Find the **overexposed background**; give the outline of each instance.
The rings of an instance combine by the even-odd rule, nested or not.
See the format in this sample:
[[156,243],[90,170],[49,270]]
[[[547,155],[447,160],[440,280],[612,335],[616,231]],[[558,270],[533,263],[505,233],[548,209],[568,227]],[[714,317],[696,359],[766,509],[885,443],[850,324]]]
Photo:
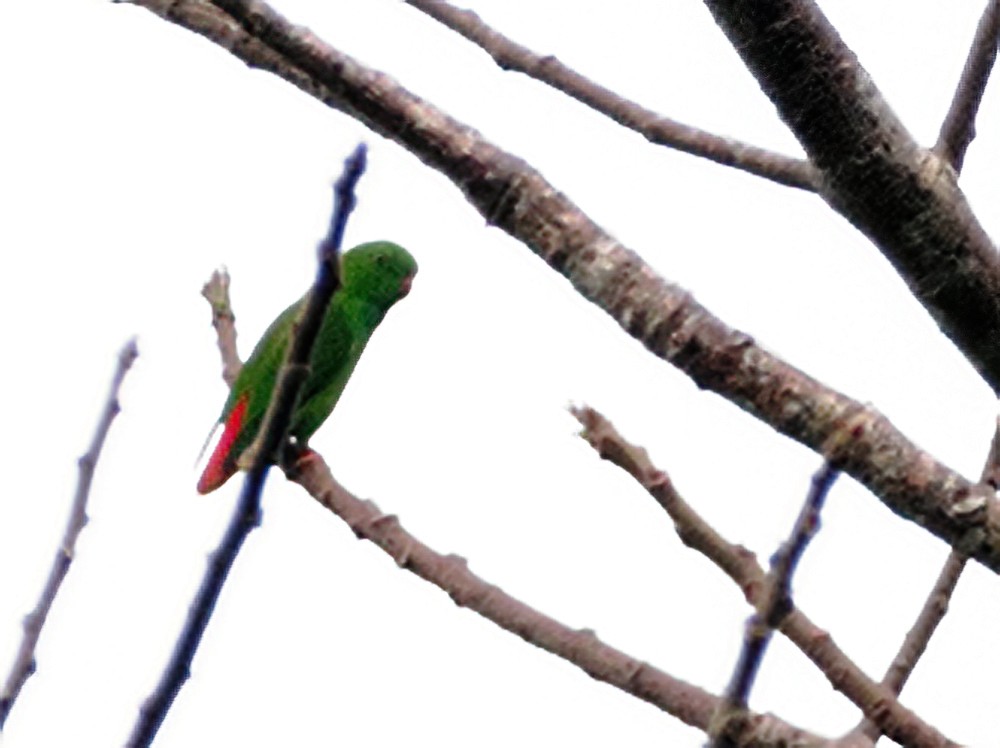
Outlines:
[[[6,748],[119,746],[160,674],[241,481],[205,498],[196,494],[194,459],[226,396],[207,305],[198,292],[214,267],[228,266],[243,356],[274,316],[309,284],[342,160],[359,139],[371,148],[346,244],[387,237],[408,247],[421,265],[414,287],[380,327],[334,414],[312,442],[347,488],[374,500],[435,549],[465,556],[475,572],[537,608],[688,681],[721,692],[733,668],[748,610],[734,584],[677,539],[667,518],[641,488],[578,439],[568,402],[593,404],[672,475],[679,490],[728,537],[767,558],[787,533],[820,459],[652,357],[523,246],[483,221],[449,182],[400,148],[268,74],[250,70],[221,49],[138,8],[95,0],[39,0],[9,4],[0,45],[0,240],[5,260],[0,286],[4,346],[0,568],[0,671],[5,672],[55,551],[76,481],[76,459],[87,447],[121,343],[135,333],[141,348],[96,476],[77,557],[38,648],[38,665],[6,727]],[[977,477],[994,427],[994,398],[871,245],[816,197],[656,146],[531,79],[499,70],[482,51],[400,2],[284,0],[274,7],[532,163],[612,234],[730,323],[814,376],[885,413],[914,441],[969,477]],[[506,745],[701,745],[702,734],[500,630],[406,572],[274,471],[265,493],[263,526],[249,536],[183,690],[159,735],[156,746]],[[462,0],[502,31],[665,115],[796,156],[801,151],[701,3]],[[822,529],[795,578],[796,601],[870,674],[881,677],[949,550],[925,531],[899,520],[852,480],[842,477],[830,497]],[[933,143],[966,55],[983,0],[825,0],[822,6],[918,141]],[[952,738],[971,745],[996,744],[999,597],[996,576],[971,563],[944,622],[902,699]],[[799,652],[776,637],[750,704],[825,735],[847,730],[858,716]],[[1000,103],[996,82],[987,93],[961,183],[987,228],[997,236]]]

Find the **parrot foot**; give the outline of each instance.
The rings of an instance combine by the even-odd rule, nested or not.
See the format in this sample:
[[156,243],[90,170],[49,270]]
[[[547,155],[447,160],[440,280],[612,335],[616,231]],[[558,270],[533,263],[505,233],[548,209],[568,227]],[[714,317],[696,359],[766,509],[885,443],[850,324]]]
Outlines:
[[282,468],[289,480],[294,480],[306,469],[310,462],[320,459],[318,454],[306,444],[289,440],[286,444],[282,458]]

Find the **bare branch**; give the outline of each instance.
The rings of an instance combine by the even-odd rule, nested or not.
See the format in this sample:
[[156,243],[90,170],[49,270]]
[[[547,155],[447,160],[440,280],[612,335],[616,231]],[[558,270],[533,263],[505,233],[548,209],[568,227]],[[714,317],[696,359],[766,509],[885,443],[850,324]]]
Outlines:
[[746,718],[749,695],[774,630],[792,610],[791,580],[807,545],[814,536],[819,526],[821,510],[830,489],[839,473],[825,462],[811,480],[810,489],[790,536],[775,554],[756,610],[747,623],[741,652],[731,680],[725,692],[718,712],[714,716],[711,731],[713,748],[735,748],[740,745],[732,730],[734,725],[740,725]]
[[[593,678],[613,686],[653,705],[691,726],[705,730],[719,701],[718,697],[632,657],[600,641],[593,631],[572,629],[536,610],[472,573],[463,557],[437,553],[405,530],[394,515],[383,514],[373,502],[360,500],[335,481],[324,461],[313,452],[308,459],[289,466],[289,478],[298,482],[318,502],[345,521],[359,539],[370,541],[391,556],[398,566],[415,574],[446,592],[456,604],[469,609],[534,645],[573,663]],[[745,745],[768,746],[795,745],[818,747],[828,745],[828,741],[789,725],[773,715],[749,715],[742,737]]]
[[920,147],[905,129],[865,71],[813,0],[704,0],[716,20],[821,174],[820,195],[875,243],[905,281],[910,290],[996,393],[1000,391],[1000,295],[1000,256],[958,186],[955,170],[933,152]]
[[440,0],[405,0],[408,4],[425,13],[479,46],[491,56],[502,69],[517,71],[555,88],[628,128],[637,132],[654,144],[666,146],[759,176],[787,186],[813,191],[817,188],[817,175],[808,161],[787,156],[732,139],[723,137],[674,121],[621,96],[578,73],[550,55],[542,56],[508,38],[489,26],[473,11],[460,9]]
[[[894,658],[881,681],[898,696],[926,649],[939,624],[947,613],[950,600],[968,560],[967,556],[952,549],[914,624],[908,632],[900,649]],[[995,489],[1000,487],[1000,419],[998,419],[988,455],[981,474],[981,482]],[[878,726],[866,717],[849,736],[865,740],[870,745],[874,745],[882,734]]]
[[78,461],[79,476],[75,493],[66,527],[43,590],[34,609],[23,621],[23,638],[10,671],[0,694],[0,732],[3,728],[24,685],[36,669],[35,650],[42,630],[57,594],[74,558],[76,542],[87,521],[86,509],[93,477],[104,442],[114,419],[120,411],[118,396],[122,382],[138,355],[137,341],[133,338],[126,342],[118,355],[118,364],[112,380],[102,414],[87,451]]
[[[668,475],[653,464],[645,450],[626,441],[606,418],[591,407],[573,408],[573,413],[583,425],[581,436],[593,446],[600,456],[626,471],[641,484],[669,515],[681,542],[703,554],[737,583],[750,603],[759,608],[768,585],[767,576],[752,554],[746,548],[729,543],[697,513],[677,492]],[[842,693],[878,724],[884,733],[904,745],[937,748],[956,745],[900,703],[888,689],[869,678],[833,641],[832,637],[809,620],[803,612],[792,607],[777,628],[804,653],[824,674],[834,688]]]
[[996,58],[1000,39],[1000,0],[989,0],[980,20],[961,76],[948,112],[945,116],[934,151],[957,171],[961,171],[967,149],[976,135],[975,121],[984,92]]
[[216,331],[218,345],[223,365],[222,376],[228,387],[232,386],[242,366],[238,353],[236,342],[235,316],[232,309],[229,293],[230,278],[227,269],[215,270],[202,289],[202,294],[212,307],[212,324]]
[[963,478],[911,443],[877,411],[851,399],[800,372],[754,343],[752,337],[729,328],[680,288],[661,279],[642,259],[605,232],[523,161],[503,151],[390,79],[325,44],[305,28],[295,27],[261,1],[214,0],[215,5],[240,16],[241,22],[204,10],[204,0],[132,0],[165,18],[206,36],[252,66],[271,71],[405,147],[450,178],[488,220],[520,240],[571,281],[580,294],[609,313],[627,331],[657,355],[683,370],[701,387],[717,392],[784,434],[803,443],[866,486],[893,511],[916,522],[995,571],[1000,571],[1000,505],[989,491]]
[[995,490],[1000,490],[1000,416],[996,421],[996,425],[994,434],[989,451],[981,476],[981,482],[986,484]]
[[312,348],[332,296],[340,285],[339,270],[340,245],[345,222],[355,203],[354,188],[365,168],[365,147],[361,144],[345,163],[343,173],[335,186],[334,208],[328,235],[321,243],[316,277],[308,300],[298,321],[256,440],[251,448],[252,458],[237,504],[220,544],[210,557],[208,566],[168,663],[154,691],[144,703],[127,744],[128,748],[144,748],[150,745],[177,695],[190,674],[190,666],[230,570],[246,537],[261,521],[260,498],[269,468],[285,442],[296,402],[308,375]]

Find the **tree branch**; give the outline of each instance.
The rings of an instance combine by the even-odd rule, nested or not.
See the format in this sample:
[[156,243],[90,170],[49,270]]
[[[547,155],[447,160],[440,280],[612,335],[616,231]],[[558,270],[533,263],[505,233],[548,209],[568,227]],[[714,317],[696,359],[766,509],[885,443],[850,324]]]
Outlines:
[[169,661],[154,691],[144,703],[127,744],[128,748],[143,748],[150,745],[178,693],[190,674],[190,666],[215,607],[228,574],[249,532],[261,522],[260,498],[269,468],[285,442],[296,402],[308,376],[312,348],[331,298],[339,286],[339,253],[344,224],[355,203],[354,188],[365,167],[365,147],[360,145],[344,164],[344,171],[334,188],[334,206],[329,233],[320,246],[317,274],[308,300],[297,322],[285,360],[273,390],[259,433],[251,448],[250,466],[234,512],[218,547],[210,557],[207,569]]
[[212,40],[250,65],[275,73],[331,106],[341,110],[402,145],[457,184],[471,203],[490,221],[524,243],[568,279],[583,296],[610,314],[621,326],[654,353],[687,373],[699,386],[717,392],[779,431],[811,448],[867,487],[895,512],[914,521],[995,571],[1000,571],[1000,506],[991,493],[963,478],[905,439],[881,414],[816,381],[755,344],[751,337],[727,327],[682,289],[663,280],[635,254],[597,226],[536,171],[384,76],[324,43],[306,29],[293,26],[263,2],[240,0],[213,0],[217,6],[239,16],[240,20],[205,7],[205,0],[131,0]]
[[217,341],[223,365],[222,376],[227,386],[231,388],[242,366],[242,362],[239,357],[236,342],[235,316],[231,306],[229,291],[230,279],[227,269],[215,270],[202,289],[202,295],[212,307],[212,324],[217,334]]
[[[926,649],[939,624],[947,613],[950,600],[968,560],[968,556],[952,549],[915,622],[907,634],[901,646],[882,679],[883,684],[899,695]],[[995,490],[1000,487],[1000,419],[998,419],[991,445],[981,475],[981,482]],[[874,745],[882,734],[878,726],[866,717],[849,736],[866,740],[869,745]]]
[[[774,631],[792,610],[791,580],[807,545],[814,536],[819,526],[821,509],[838,474],[827,462],[812,477],[809,492],[789,537],[776,553],[771,562],[764,589],[756,606],[756,610],[747,623],[741,652],[731,680],[725,692],[719,709],[714,716],[711,731],[713,748],[739,748],[738,731],[733,729],[747,719],[747,706],[750,692]],[[593,420],[584,415],[583,420]]]
[[[573,408],[573,413],[583,425],[582,435],[601,456],[624,470],[643,486],[668,514],[681,541],[701,553],[714,563],[741,588],[748,602],[759,608],[768,585],[766,573],[747,549],[727,541],[699,515],[677,492],[668,475],[653,464],[645,450],[626,441],[605,417],[592,408]],[[829,633],[819,628],[794,606],[781,621],[777,628],[806,655],[829,680],[834,689],[842,693],[878,724],[884,733],[903,745],[936,748],[958,746],[902,705],[886,687],[873,681],[835,644]]]
[[23,638],[10,671],[0,694],[0,733],[22,689],[36,669],[35,651],[42,629],[63,581],[75,556],[75,544],[87,521],[86,509],[93,477],[104,442],[114,419],[120,411],[119,391],[125,376],[138,356],[137,344],[134,338],[126,342],[119,353],[117,367],[112,380],[102,414],[87,451],[78,461],[79,476],[75,493],[66,527],[43,590],[34,609],[23,621]]
[[980,20],[962,73],[949,109],[944,119],[934,151],[951,165],[957,173],[961,171],[967,149],[976,135],[975,121],[989,77],[996,59],[1000,37],[1000,0],[989,0]]
[[[289,469],[289,478],[298,482],[315,500],[345,521],[359,539],[368,540],[391,556],[396,564],[445,591],[458,606],[467,608],[536,646],[571,662],[592,677],[646,701],[691,726],[706,730],[720,698],[691,684],[671,676],[604,643],[590,629],[574,630],[534,609],[472,573],[464,558],[439,554],[406,531],[395,516],[383,514],[373,502],[360,500],[336,482],[325,463],[317,454],[312,459],[299,462]],[[747,746],[826,746],[828,741],[792,726],[771,715],[754,714],[748,718],[741,736]]]
[[996,393],[1000,393],[1000,300],[1000,257],[957,184],[956,171],[936,154],[918,146],[900,122],[856,58],[812,0],[704,0],[716,20],[821,174],[820,193],[828,203],[873,241],[906,282],[910,290]]
[[440,0],[405,0],[411,5],[479,46],[491,56],[500,68],[519,72],[546,84],[601,113],[623,126],[639,133],[651,143],[672,148],[756,175],[783,185],[811,191],[816,190],[818,180],[814,169],[808,161],[790,157],[729,138],[721,137],[662,116],[629,100],[583,76],[550,55],[542,56],[504,36],[489,26],[473,11],[460,9]]

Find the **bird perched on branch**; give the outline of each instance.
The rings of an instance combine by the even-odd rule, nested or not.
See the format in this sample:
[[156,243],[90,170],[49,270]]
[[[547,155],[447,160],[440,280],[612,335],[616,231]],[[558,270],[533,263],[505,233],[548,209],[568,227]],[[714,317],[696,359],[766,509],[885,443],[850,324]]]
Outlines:
[[[390,308],[408,292],[417,268],[415,260],[404,248],[390,242],[380,241],[360,245],[343,254],[340,261],[340,286],[332,298],[314,345],[309,373],[292,418],[289,433],[301,448],[307,448],[307,441],[331,413],[372,334]],[[237,376],[219,419],[225,429],[196,487],[204,495],[218,488],[240,469],[239,457],[253,442],[260,428],[298,319],[308,294],[283,311],[268,328]]]

